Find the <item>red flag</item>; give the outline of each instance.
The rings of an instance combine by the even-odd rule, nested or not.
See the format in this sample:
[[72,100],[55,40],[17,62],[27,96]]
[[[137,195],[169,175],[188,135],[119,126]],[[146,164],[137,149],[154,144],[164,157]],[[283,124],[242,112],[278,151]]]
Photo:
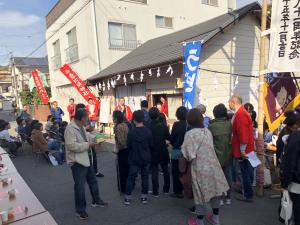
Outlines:
[[87,102],[89,98],[92,98],[95,103],[99,108],[100,104],[100,103],[97,97],[86,87],[86,83],[82,80],[81,80],[76,72],[72,70],[72,69],[67,63],[60,68],[60,70],[73,85],[83,97]]
[[48,104],[49,100],[47,93],[43,85],[41,78],[40,78],[38,70],[37,71],[36,69],[32,71],[32,76],[35,83],[35,85],[40,96],[41,101],[45,104]]

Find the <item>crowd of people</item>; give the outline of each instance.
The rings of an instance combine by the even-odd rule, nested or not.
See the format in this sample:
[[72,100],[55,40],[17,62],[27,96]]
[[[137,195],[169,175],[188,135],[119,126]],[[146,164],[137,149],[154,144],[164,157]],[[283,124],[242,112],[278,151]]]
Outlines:
[[[215,106],[213,110],[213,119],[206,116],[206,108],[203,104],[189,110],[182,106],[175,111],[177,120],[170,128],[166,99],[161,98],[162,102],[150,109],[146,100],[141,101],[141,109],[133,112],[121,97],[112,115],[114,124],[115,142],[116,146],[113,152],[117,155],[118,187],[124,198],[124,204],[130,206],[132,199],[132,194],[136,185],[137,176],[141,176],[141,204],[147,204],[149,195],[158,198],[162,193],[175,198],[189,198],[194,200],[194,205],[189,209],[195,216],[188,220],[188,225],[204,225],[205,220],[214,225],[220,224],[219,210],[221,205],[232,205],[233,189],[238,193],[234,195],[237,200],[249,203],[254,202],[254,193],[253,189],[255,169],[248,157],[256,151],[257,128],[256,115],[253,105],[249,103],[243,104],[242,98],[238,95],[233,95],[228,102],[229,109],[222,103]],[[69,114],[70,124],[62,120],[63,110],[54,102],[44,131],[42,124],[22,112],[17,120],[18,124],[18,132],[22,139],[30,138],[35,148],[48,154],[48,158],[51,150],[61,153],[56,158],[60,164],[65,160],[71,168],[74,181],[75,205],[76,213],[80,219],[87,219],[85,192],[85,185],[87,181],[92,197],[92,207],[104,207],[108,204],[101,199],[96,178],[105,176],[98,171],[96,152],[97,143],[95,138],[98,133],[95,128],[99,107],[93,100],[89,98],[88,105],[74,103],[74,99],[70,99],[70,103],[67,109]],[[285,113],[284,127],[278,133],[277,144],[277,160],[280,165],[282,188],[289,191],[293,204],[295,225],[300,225],[300,131],[300,113],[296,109]],[[5,139],[9,144],[10,153],[14,154],[20,145],[20,141],[8,135],[9,124],[4,121],[0,121],[0,140]],[[265,122],[265,142],[273,142],[274,132],[269,132]],[[160,185],[159,174],[163,175],[163,184]]]

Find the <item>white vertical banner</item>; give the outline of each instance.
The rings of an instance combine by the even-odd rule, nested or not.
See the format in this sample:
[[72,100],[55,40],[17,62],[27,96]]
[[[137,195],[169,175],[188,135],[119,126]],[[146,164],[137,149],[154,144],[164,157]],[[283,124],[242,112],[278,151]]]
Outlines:
[[271,29],[269,59],[268,70],[271,72],[300,72],[300,0],[274,0],[272,2],[272,6]]

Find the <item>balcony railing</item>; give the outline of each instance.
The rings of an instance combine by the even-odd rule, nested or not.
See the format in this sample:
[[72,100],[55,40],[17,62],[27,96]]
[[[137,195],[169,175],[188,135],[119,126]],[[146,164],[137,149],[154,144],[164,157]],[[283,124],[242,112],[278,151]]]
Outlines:
[[58,70],[61,66],[61,56],[62,55],[58,54],[56,55],[51,58],[53,69],[54,70]]
[[71,46],[66,49],[65,48],[66,58],[66,62],[68,63],[72,63],[79,60],[78,50],[78,46],[79,45],[75,44]]
[[141,41],[135,40],[116,39],[109,39],[109,44],[111,49],[129,50],[131,50],[135,49],[141,45]]

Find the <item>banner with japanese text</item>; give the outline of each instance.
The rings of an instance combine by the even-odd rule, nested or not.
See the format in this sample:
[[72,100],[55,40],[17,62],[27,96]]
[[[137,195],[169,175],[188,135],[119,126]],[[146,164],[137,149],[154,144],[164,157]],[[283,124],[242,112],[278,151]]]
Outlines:
[[267,75],[267,81],[264,87],[264,110],[267,122],[270,130],[273,131],[278,128],[285,118],[284,114],[285,112],[296,108],[300,103],[300,96],[298,93],[297,87],[293,78],[290,73],[272,73]]
[[86,83],[82,80],[81,80],[76,72],[67,64],[64,64],[60,69],[60,70],[73,85],[87,102],[90,98],[92,98],[96,105],[100,106],[100,103],[97,97],[86,87]]
[[272,2],[272,14],[271,18],[270,39],[270,44],[269,59],[268,70],[271,72],[300,72],[300,0],[277,0]]
[[201,51],[202,43],[198,41],[194,41],[196,42],[191,42],[184,44],[184,106],[189,109],[191,109],[194,107],[195,101],[196,87],[196,83],[198,75],[198,69],[200,62],[200,55]]
[[34,81],[35,85],[36,88],[40,96],[40,98],[42,102],[42,103],[47,104],[48,104],[49,100],[49,98],[45,89],[43,85],[43,83],[41,77],[39,75],[39,71],[35,69],[35,70],[32,71],[32,77]]

